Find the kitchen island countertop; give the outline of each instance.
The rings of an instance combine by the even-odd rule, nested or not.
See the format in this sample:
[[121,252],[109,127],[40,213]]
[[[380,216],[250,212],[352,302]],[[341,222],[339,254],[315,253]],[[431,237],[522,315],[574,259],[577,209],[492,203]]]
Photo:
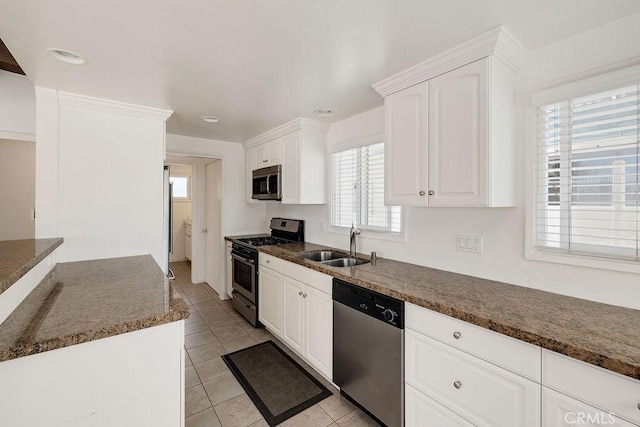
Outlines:
[[47,239],[34,239],[10,240],[0,241],[0,295],[4,292],[63,243],[63,238],[51,238]]
[[260,251],[358,285],[494,331],[636,379],[640,379],[640,311],[495,281],[430,268],[379,257],[375,266],[369,263],[351,267],[331,267],[298,257],[305,252],[332,249],[324,246],[304,242],[260,247]]
[[0,362],[142,329],[188,318],[190,309],[175,291],[150,254],[129,257],[61,263],[29,294],[0,327]]

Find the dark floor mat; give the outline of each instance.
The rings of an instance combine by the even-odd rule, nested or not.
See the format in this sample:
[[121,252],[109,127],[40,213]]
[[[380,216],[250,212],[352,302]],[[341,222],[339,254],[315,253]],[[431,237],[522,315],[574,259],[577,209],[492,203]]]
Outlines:
[[333,394],[272,341],[268,341],[263,343],[222,356],[225,362],[270,426],[275,426],[327,397]]

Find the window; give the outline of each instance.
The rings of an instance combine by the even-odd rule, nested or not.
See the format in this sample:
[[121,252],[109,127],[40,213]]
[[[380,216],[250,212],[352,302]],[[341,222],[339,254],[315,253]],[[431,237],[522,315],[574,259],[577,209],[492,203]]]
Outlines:
[[537,176],[535,238],[536,249],[579,255],[588,255],[636,262],[640,261],[640,181],[639,167],[640,151],[639,118],[639,78],[635,83],[622,85],[608,90],[537,106],[537,151],[536,172]]
[[172,195],[173,199],[178,201],[183,200],[190,200],[190,177],[186,176],[170,176],[169,182],[173,184],[172,188],[173,192]]
[[351,227],[352,223],[362,230],[401,234],[402,222],[401,208],[397,206],[384,206],[384,143],[381,142],[334,153],[332,157],[332,190],[331,223],[333,227]]

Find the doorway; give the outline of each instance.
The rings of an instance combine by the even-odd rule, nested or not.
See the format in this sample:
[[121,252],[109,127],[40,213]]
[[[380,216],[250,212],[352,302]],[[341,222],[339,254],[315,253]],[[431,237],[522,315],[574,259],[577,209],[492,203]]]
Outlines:
[[3,166],[0,170],[0,180],[3,184],[0,188],[0,219],[0,240],[34,239],[35,233],[35,143],[31,141],[24,141],[0,139],[0,156],[3,160]]
[[[187,200],[174,197],[173,204],[174,211],[173,226],[174,251],[170,256],[171,261],[186,261],[190,267],[192,283],[206,283],[218,293],[223,300],[227,298],[221,278],[220,264],[222,241],[222,208],[221,204],[222,194],[222,172],[220,159],[190,156],[167,155],[165,163],[170,165],[170,176],[174,178],[174,196],[177,189],[182,190],[186,185]],[[185,195],[185,191],[179,194]]]

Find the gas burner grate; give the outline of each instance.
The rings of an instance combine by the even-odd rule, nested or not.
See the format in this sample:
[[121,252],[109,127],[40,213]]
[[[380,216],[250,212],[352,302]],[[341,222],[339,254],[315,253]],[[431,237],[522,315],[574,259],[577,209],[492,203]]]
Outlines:
[[275,237],[257,237],[255,238],[249,238],[239,239],[239,241],[249,245],[258,247],[261,246],[276,245],[281,244],[292,243],[288,240]]

